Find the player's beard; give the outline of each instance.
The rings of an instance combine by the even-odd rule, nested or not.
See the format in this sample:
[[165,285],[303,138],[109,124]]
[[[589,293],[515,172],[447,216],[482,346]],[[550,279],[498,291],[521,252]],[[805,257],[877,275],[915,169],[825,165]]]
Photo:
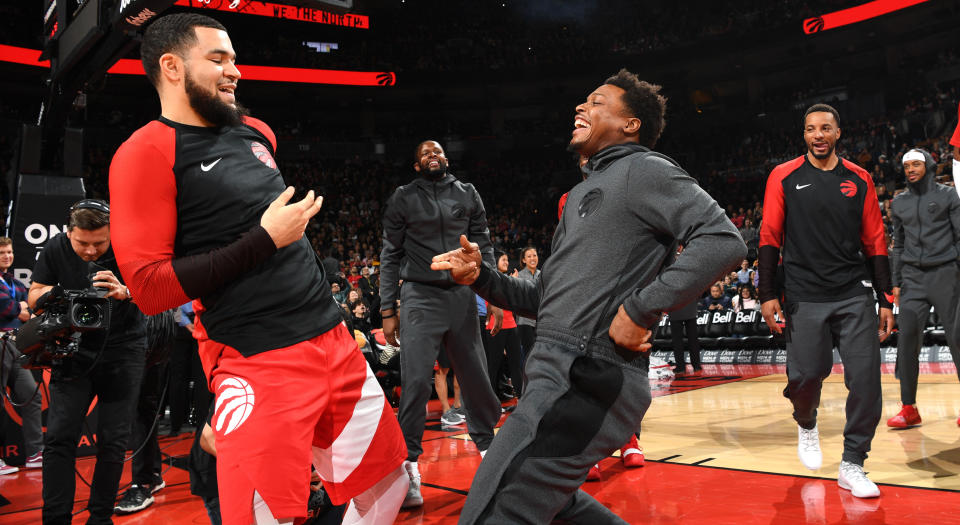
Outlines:
[[427,166],[422,166],[421,171],[427,179],[433,181],[437,181],[441,179],[446,175],[448,167],[448,163],[439,160],[439,164],[438,168],[432,169]]
[[248,114],[247,109],[237,103],[233,106],[224,102],[220,99],[217,90],[212,93],[202,88],[188,72],[185,77],[184,87],[191,107],[205,120],[218,127],[227,126],[237,126],[242,124],[242,117]]

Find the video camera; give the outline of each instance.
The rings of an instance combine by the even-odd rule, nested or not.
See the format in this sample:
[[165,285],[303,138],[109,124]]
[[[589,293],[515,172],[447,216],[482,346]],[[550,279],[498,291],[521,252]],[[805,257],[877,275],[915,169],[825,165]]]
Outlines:
[[21,326],[17,332],[16,339],[17,350],[24,354],[21,364],[24,368],[43,368],[53,366],[65,358],[71,357],[78,352],[81,334],[85,332],[109,329],[111,309],[109,301],[105,296],[108,292],[104,289],[93,288],[86,290],[65,290],[58,285],[38,299],[35,311],[38,315]]

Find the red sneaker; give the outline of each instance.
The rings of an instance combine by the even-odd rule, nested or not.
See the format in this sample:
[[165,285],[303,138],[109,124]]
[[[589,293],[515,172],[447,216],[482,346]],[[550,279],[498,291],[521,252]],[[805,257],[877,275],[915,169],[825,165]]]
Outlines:
[[[901,411],[887,421],[887,426],[895,428],[906,428],[921,425],[921,418],[915,406],[916,405],[903,405]],[[960,424],[960,420],[958,420],[958,424]]]
[[595,464],[589,471],[585,481],[597,481],[601,480],[601,475],[599,467],[599,464]]
[[635,435],[632,435],[630,439],[625,445],[620,448],[622,462],[626,468],[635,468],[644,466],[645,459],[642,449],[638,443]]

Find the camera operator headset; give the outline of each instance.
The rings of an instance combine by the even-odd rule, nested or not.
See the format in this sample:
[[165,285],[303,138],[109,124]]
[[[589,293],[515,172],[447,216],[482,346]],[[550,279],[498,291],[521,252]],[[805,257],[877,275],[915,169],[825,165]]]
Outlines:
[[67,232],[52,237],[40,252],[32,276],[33,280],[28,295],[28,304],[35,309],[39,300],[56,286],[66,290],[83,290],[93,288],[106,291],[105,297],[110,299],[110,324],[106,329],[83,332],[75,355],[63,359],[52,367],[47,431],[44,442],[43,481],[43,521],[45,525],[70,523],[76,483],[74,472],[77,448],[86,414],[95,395],[98,400],[99,410],[97,424],[97,458],[87,509],[90,513],[89,523],[109,522],[112,515],[144,368],[147,341],[145,317],[134,304],[127,288],[119,279],[120,274],[110,243],[109,206],[103,200],[84,199],[71,206]]

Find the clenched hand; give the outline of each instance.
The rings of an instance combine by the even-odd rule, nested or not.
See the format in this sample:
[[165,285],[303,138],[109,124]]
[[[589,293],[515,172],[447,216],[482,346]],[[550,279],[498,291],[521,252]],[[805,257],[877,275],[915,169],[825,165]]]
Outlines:
[[650,330],[634,323],[621,304],[608,332],[610,337],[616,345],[637,352],[647,352],[652,348],[652,344],[648,342],[652,334]]

